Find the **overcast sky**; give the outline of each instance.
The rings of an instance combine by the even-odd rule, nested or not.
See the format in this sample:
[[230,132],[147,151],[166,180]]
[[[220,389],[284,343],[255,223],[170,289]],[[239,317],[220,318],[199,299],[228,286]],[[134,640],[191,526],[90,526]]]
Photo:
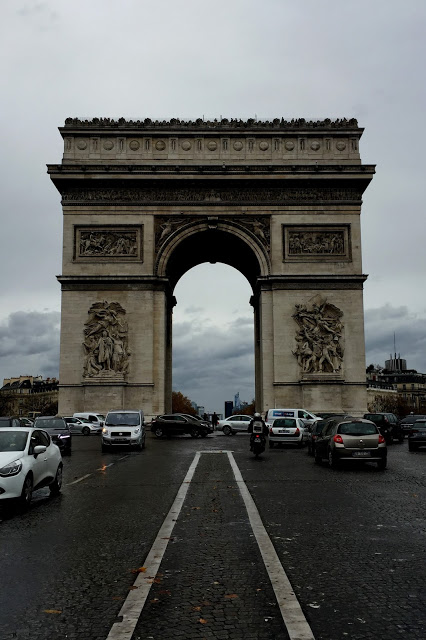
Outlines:
[[[363,162],[377,164],[377,173],[364,196],[362,215],[363,271],[369,275],[365,288],[366,361],[384,364],[394,345],[410,366],[426,373],[425,224],[425,94],[426,4],[425,0],[218,0],[213,3],[202,0],[0,0],[1,153],[0,160],[2,222],[1,231],[0,378],[23,374],[58,375],[60,288],[55,276],[61,272],[62,218],[59,195],[47,175],[45,164],[61,162],[62,139],[57,130],[67,117],[184,118],[210,117],[311,118],[355,117],[365,130],[360,147]],[[174,320],[174,387],[208,409],[223,412],[223,402],[238,393],[247,402],[253,398],[253,332],[249,285],[240,274],[220,264],[199,266],[184,276],[177,286]]]

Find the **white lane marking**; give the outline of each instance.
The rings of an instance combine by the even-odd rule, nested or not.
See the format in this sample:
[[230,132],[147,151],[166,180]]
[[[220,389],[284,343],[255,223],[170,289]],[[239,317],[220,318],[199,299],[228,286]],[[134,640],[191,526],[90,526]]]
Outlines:
[[288,578],[280,562],[274,547],[264,527],[258,511],[239,470],[232,453],[228,452],[228,458],[234,473],[234,476],[239,488],[248,513],[250,523],[255,536],[276,597],[286,627],[291,640],[315,640],[312,631],[305,617]]
[[118,459],[120,461],[125,459],[131,456],[128,454]]
[[102,467],[95,470],[100,470],[102,471],[114,465],[116,463],[111,463],[107,465],[105,465]]
[[143,565],[147,570],[139,574],[133,585],[138,588],[130,591],[118,615],[123,617],[122,621],[114,623],[108,635],[106,640],[131,640],[135,628],[158,570],[174,527],[179,515],[189,487],[200,457],[200,452],[197,451],[171,508],[162,525]]
[[87,478],[91,476],[93,474],[89,473],[77,479],[72,482],[66,484],[68,485],[65,486],[69,486],[78,483]]

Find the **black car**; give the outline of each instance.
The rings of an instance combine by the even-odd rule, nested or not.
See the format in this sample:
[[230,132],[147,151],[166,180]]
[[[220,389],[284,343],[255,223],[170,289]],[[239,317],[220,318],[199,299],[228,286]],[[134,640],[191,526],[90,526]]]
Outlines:
[[315,449],[316,441],[321,434],[324,427],[327,423],[330,418],[342,418],[349,417],[348,414],[342,413],[341,414],[335,413],[323,413],[323,418],[316,421],[312,424],[307,426],[308,432],[307,449],[309,455],[315,455]]
[[72,436],[68,425],[62,417],[58,416],[45,416],[41,417],[37,417],[34,424],[34,427],[42,429],[48,432],[52,440],[52,442],[58,446],[62,455],[71,455],[72,447]]
[[412,427],[416,421],[422,419],[426,419],[426,415],[420,414],[410,414],[401,420],[401,426],[403,433],[408,435]]
[[408,445],[409,451],[415,451],[421,447],[426,447],[426,418],[423,418],[416,421],[411,428],[408,437]]
[[214,430],[211,425],[203,425],[200,421],[189,415],[175,414],[166,414],[159,416],[152,420],[151,427],[151,431],[159,438],[165,436],[170,437],[174,435],[179,435],[188,434],[195,438],[200,436],[205,437]]
[[401,427],[401,422],[394,413],[377,412],[375,413],[368,413],[364,414],[364,418],[375,423],[386,440],[387,444],[391,444],[395,440],[402,443],[404,439],[404,433]]
[[27,421],[23,419],[18,416],[2,416],[4,417],[0,417],[0,428],[7,427],[21,427],[30,426],[25,422]]

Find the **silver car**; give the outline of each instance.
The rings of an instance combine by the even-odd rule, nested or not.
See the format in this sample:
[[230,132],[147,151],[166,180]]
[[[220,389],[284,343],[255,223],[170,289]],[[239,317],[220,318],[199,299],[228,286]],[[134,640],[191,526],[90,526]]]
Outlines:
[[232,415],[225,419],[218,421],[217,429],[222,430],[225,435],[234,435],[238,432],[247,432],[250,423],[252,419],[252,417],[248,415]]
[[70,417],[65,417],[63,418],[68,425],[71,433],[76,434],[81,434],[87,436],[94,434],[102,434],[102,427],[98,423],[94,424],[85,418],[77,418],[72,416]]
[[285,417],[287,418],[276,418],[273,423],[269,428],[269,447],[273,448],[275,444],[295,444],[299,447],[305,446],[307,444],[308,436],[308,431],[306,422],[299,418]]

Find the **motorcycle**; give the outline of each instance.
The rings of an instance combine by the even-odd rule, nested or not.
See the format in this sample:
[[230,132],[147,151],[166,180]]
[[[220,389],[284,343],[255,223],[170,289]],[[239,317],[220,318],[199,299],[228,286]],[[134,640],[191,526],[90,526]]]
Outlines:
[[251,443],[250,449],[254,454],[256,458],[262,453],[265,451],[265,442],[266,444],[265,436],[262,434],[254,434],[253,439]]

